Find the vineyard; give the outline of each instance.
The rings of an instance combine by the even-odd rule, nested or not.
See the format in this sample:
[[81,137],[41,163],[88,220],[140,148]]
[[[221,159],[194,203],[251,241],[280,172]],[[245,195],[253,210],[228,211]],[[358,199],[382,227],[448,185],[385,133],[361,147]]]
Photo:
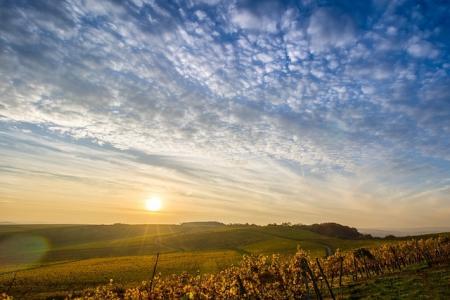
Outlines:
[[[67,295],[67,299],[315,299],[342,299],[345,286],[351,283],[364,281],[384,275],[392,274],[414,265],[425,264],[429,267],[446,266],[450,263],[450,238],[442,236],[425,239],[412,239],[370,248],[361,248],[351,251],[342,252],[338,250],[333,254],[325,258],[313,258],[300,248],[295,255],[287,259],[277,255],[267,256],[261,255],[245,256],[239,265],[232,266],[216,274],[205,275],[184,273],[178,275],[162,276],[157,272],[158,262],[158,256],[154,263],[152,276],[138,287],[130,288],[123,288],[117,285],[111,280],[110,284]],[[5,293],[4,298],[8,299]]]

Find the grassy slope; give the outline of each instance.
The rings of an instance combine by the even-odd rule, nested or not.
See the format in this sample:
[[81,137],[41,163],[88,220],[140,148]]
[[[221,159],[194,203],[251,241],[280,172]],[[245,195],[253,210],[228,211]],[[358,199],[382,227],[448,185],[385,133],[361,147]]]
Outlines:
[[[21,259],[41,251],[43,255],[38,262],[43,264],[71,260],[111,257],[149,255],[159,252],[164,253],[203,251],[229,250],[245,254],[253,253],[260,254],[269,254],[273,253],[290,254],[294,253],[298,246],[310,251],[313,255],[322,256],[328,251],[333,251],[337,248],[346,249],[375,244],[378,240],[364,240],[352,241],[333,238],[297,228],[280,226],[272,227],[236,226],[190,226],[168,225],[27,225],[0,226],[0,251],[0,272],[4,272],[6,268],[10,269],[19,264]],[[16,243],[14,252],[9,244]]]
[[[293,254],[299,245],[316,256],[324,256],[327,248],[332,251],[337,248],[346,249],[363,246],[368,246],[379,242],[375,240],[361,241],[351,241],[327,237],[308,231],[290,227],[216,226],[145,225],[66,225],[62,226],[48,225],[8,226],[0,226],[0,288],[8,284],[13,276],[13,271],[19,268],[27,268],[17,272],[14,291],[18,293],[31,288],[34,294],[42,296],[49,291],[65,291],[105,283],[111,278],[120,283],[130,284],[148,279],[154,259],[152,255],[158,252],[162,253],[158,270],[164,274],[177,273],[183,271],[194,272],[199,271],[203,273],[214,272],[240,260],[242,254]],[[16,252],[1,248],[13,239],[21,239],[25,237],[38,237],[46,242],[48,249],[39,261],[33,264],[23,265],[18,264],[23,257],[34,257],[32,253],[44,248],[20,244]]]
[[450,299],[450,266],[445,266],[429,268],[423,265],[403,271],[399,273],[368,280],[358,284],[350,284],[344,291],[345,298],[352,299]]
[[[133,285],[150,278],[155,260],[155,256],[122,256],[120,257],[86,259],[78,261],[48,264],[39,267],[16,272],[15,284],[9,293],[19,298],[44,298],[51,295],[63,294],[72,290],[78,290],[108,283],[110,279],[125,286]],[[187,272],[194,273],[198,271],[208,273],[223,269],[240,260],[241,256],[237,251],[199,251],[195,252],[172,253],[161,255],[158,265],[158,271],[165,275],[180,272],[181,268]],[[0,276],[0,291],[11,282],[13,275],[9,273]]]
[[30,226],[30,228],[22,227],[20,231],[15,227],[15,231],[1,229],[5,232],[0,232],[0,243],[10,238],[37,237],[44,239],[49,247],[41,261],[45,263],[66,260],[75,260],[92,258],[126,256],[133,255],[147,255],[159,252],[165,253],[187,251],[222,250],[233,250],[243,253],[264,253],[283,252],[294,253],[298,244],[307,249],[322,255],[326,246],[333,248],[340,243],[346,243],[304,230],[286,228],[223,226],[189,226],[167,225],[140,225],[82,226],[65,226],[60,228],[53,226],[41,227]]

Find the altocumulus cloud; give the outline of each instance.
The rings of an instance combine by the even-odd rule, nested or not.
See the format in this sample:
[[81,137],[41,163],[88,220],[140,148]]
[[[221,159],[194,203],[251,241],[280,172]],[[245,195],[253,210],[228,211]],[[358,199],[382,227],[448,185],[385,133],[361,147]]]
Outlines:
[[[259,223],[269,219],[311,222],[327,218],[346,223],[371,225],[380,221],[388,208],[404,216],[396,220],[404,225],[424,223],[434,214],[436,224],[443,224],[450,215],[449,185],[450,181],[450,103],[449,6],[440,3],[404,1],[351,3],[343,1],[305,2],[283,1],[133,1],[2,1],[0,16],[0,104],[2,169],[0,175],[10,181],[1,190],[4,198],[19,199],[11,196],[14,176],[21,178],[28,162],[39,157],[27,147],[11,152],[11,145],[38,138],[40,150],[55,142],[75,153],[84,149],[85,154],[76,160],[66,157],[67,166],[86,166],[79,176],[101,181],[106,165],[123,170],[144,168],[141,173],[126,174],[139,178],[136,191],[152,185],[157,190],[165,189],[163,182],[172,183],[179,199],[197,197],[191,205],[201,207],[214,202],[224,220],[245,221],[245,214],[235,219],[230,212],[246,197],[248,211],[257,206],[261,209]],[[71,173],[54,164],[62,151],[44,151],[50,157],[39,167],[56,176]],[[86,176],[87,165],[99,165],[97,177]],[[148,182],[156,174],[145,169],[151,167],[163,172],[162,178]],[[116,163],[106,163],[104,157],[112,157]],[[128,182],[119,176],[114,183]]]

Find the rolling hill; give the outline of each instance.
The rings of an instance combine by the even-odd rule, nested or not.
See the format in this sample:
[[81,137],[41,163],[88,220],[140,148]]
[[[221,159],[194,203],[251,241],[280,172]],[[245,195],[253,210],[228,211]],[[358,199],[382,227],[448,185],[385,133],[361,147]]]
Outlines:
[[129,225],[125,224],[103,225],[6,225],[0,226],[0,288],[9,284],[14,276],[15,286],[20,287],[27,286],[38,299],[56,293],[73,289],[79,289],[104,283],[112,279],[124,285],[128,285],[148,279],[157,252],[161,254],[157,270],[163,274],[185,272],[215,272],[240,261],[243,254],[274,254],[287,255],[295,253],[298,247],[302,247],[314,256],[325,256],[338,248],[346,249],[377,244],[381,240],[373,239],[345,239],[333,237],[333,232],[325,232],[329,235],[317,233],[304,226],[285,226],[227,225],[212,222],[202,223],[197,222],[178,225]]

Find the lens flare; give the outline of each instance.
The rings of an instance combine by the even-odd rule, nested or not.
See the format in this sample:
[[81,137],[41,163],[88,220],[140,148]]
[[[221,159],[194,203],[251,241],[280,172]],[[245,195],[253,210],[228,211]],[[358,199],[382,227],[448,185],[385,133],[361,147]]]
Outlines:
[[12,265],[18,266],[18,268],[25,268],[40,262],[41,260],[50,248],[48,241],[44,238],[40,236],[28,235],[20,235],[20,234],[8,238],[0,242],[0,264],[5,266]]

